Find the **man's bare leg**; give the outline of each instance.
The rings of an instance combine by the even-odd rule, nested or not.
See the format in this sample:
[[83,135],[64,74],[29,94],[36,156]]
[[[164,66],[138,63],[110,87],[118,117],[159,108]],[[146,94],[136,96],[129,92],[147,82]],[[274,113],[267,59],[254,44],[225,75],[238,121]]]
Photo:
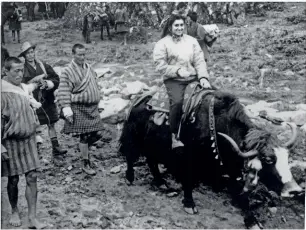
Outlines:
[[12,210],[12,214],[10,219],[9,222],[12,226],[17,227],[21,226],[21,222],[18,209],[17,207],[18,199],[18,187],[19,177],[18,175],[16,176],[9,176],[8,178],[7,191],[9,200]]
[[41,229],[46,227],[46,225],[38,221],[36,216],[37,198],[37,175],[36,171],[31,171],[27,173],[26,174],[26,189],[25,194],[28,206],[28,212],[29,228],[32,228]]

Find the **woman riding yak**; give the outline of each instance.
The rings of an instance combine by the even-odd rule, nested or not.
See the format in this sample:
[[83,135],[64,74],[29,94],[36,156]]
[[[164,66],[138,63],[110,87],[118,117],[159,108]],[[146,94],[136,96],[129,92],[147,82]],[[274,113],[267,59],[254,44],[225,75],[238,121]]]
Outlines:
[[68,151],[62,149],[59,145],[55,128],[55,124],[59,119],[58,111],[55,102],[54,91],[58,88],[59,82],[59,77],[56,73],[51,66],[37,59],[35,55],[35,51],[36,45],[32,45],[28,42],[25,42],[22,46],[22,51],[19,56],[25,58],[23,82],[27,84],[32,83],[32,87],[34,88],[33,95],[36,100],[42,104],[42,107],[36,110],[40,125],[48,124],[48,131],[51,141],[53,149],[53,156],[63,155]]
[[196,39],[184,33],[185,23],[185,17],[178,14],[172,14],[162,32],[162,39],[158,41],[154,49],[153,57],[156,69],[162,76],[164,81],[170,101],[170,110],[169,119],[172,136],[172,148],[181,147],[185,145],[179,140],[178,135],[179,127],[182,114],[182,108],[185,90],[189,83],[196,81],[199,81],[203,88],[212,88],[208,80],[209,76],[207,70],[206,64],[203,53],[199,44]]

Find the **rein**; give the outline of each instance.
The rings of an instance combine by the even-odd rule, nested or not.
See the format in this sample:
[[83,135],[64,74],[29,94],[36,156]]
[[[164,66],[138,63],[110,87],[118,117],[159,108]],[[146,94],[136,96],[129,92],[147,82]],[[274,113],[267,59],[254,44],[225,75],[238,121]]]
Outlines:
[[[215,97],[213,96],[210,101],[209,108],[209,121],[210,137],[211,143],[212,141],[211,147],[215,156],[215,160],[219,161],[220,166],[224,165],[223,164],[223,162],[220,153],[219,155],[219,151],[217,141],[217,137],[215,125],[214,107],[214,103]],[[248,170],[248,164],[250,159],[244,161],[244,165],[241,174],[242,172],[242,175],[246,174]],[[235,179],[238,181],[239,181],[243,178],[239,176]]]

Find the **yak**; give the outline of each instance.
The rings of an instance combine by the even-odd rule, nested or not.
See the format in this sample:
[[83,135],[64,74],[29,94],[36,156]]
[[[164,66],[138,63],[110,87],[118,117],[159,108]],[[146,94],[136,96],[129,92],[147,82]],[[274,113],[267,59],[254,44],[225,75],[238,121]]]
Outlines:
[[125,121],[119,141],[119,151],[125,158],[127,163],[126,178],[128,183],[132,184],[134,180],[134,164],[140,156],[144,156],[153,176],[153,181],[157,186],[167,185],[158,168],[159,163],[164,164],[168,171],[181,182],[184,194],[183,203],[185,211],[190,214],[194,214],[198,212],[192,196],[193,189],[200,181],[209,184],[218,192],[223,186],[223,178],[229,178],[228,186],[234,198],[239,198],[239,203],[244,213],[244,220],[247,227],[260,226],[249,206],[249,195],[256,187],[261,180],[283,196],[290,196],[302,191],[301,187],[297,184],[293,177],[288,164],[289,149],[293,146],[297,137],[297,127],[293,124],[289,124],[293,134],[287,143],[282,144],[276,135],[255,124],[245,111],[238,98],[231,94],[217,90],[213,90],[202,97],[200,101],[191,112],[192,115],[181,124],[180,138],[185,146],[175,150],[171,150],[171,135],[168,122],[164,120],[163,124],[155,124],[153,117],[156,112],[147,107],[152,95],[146,95],[133,104]]

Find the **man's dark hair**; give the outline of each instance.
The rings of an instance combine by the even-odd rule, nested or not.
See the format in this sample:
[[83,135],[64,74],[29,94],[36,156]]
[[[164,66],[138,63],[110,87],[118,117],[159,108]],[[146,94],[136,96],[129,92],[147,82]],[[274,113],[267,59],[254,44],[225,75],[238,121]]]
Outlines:
[[190,17],[190,18],[193,22],[197,22],[197,16],[198,16],[196,12],[190,12],[186,15]]
[[179,10],[183,8],[187,7],[187,3],[182,2],[178,3],[178,4],[176,8],[178,10]]
[[11,68],[13,63],[18,64],[22,64],[22,62],[19,58],[15,57],[10,57],[6,58],[6,59],[4,63],[4,68],[9,71],[10,71]]
[[85,49],[85,46],[81,44],[75,44],[72,49],[72,53],[75,54],[76,53],[76,49]]

